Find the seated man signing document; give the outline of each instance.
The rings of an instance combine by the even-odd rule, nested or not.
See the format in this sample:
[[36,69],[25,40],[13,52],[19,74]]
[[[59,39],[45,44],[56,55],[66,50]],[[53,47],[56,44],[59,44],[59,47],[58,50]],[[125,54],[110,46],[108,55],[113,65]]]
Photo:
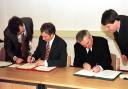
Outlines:
[[44,66],[49,66],[49,67],[51,66],[62,67],[66,66],[67,60],[67,45],[65,41],[61,38],[55,34],[56,30],[54,25],[51,23],[44,23],[41,27],[40,32],[41,30],[41,37],[40,35],[38,45],[33,55],[28,56],[28,60],[27,58],[28,63],[35,62],[33,61],[37,60],[36,62],[37,66],[43,65]]
[[76,36],[76,41],[77,41],[74,46],[75,56],[73,66],[76,67],[82,67],[86,70],[90,70],[94,72],[99,72],[103,70],[109,69],[113,69],[111,65],[111,58],[109,49],[107,41],[105,38],[101,37],[92,36],[89,32],[90,31],[84,30],[82,30],[78,32]]

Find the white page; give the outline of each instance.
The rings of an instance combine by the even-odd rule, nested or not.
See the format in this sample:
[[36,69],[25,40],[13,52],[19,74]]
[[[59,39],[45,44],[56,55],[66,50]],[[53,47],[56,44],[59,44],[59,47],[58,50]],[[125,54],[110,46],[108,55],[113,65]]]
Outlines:
[[16,68],[20,66],[22,66],[18,64],[14,64],[7,67],[9,67]]
[[110,79],[113,79],[122,72],[119,71],[109,70],[105,70],[100,72],[94,75],[97,77],[105,78],[108,79],[106,78]]
[[122,74],[121,73],[120,78],[124,79],[124,78],[128,79],[128,74]]
[[16,68],[27,69],[31,69],[35,67],[36,63],[28,63],[24,64]]
[[35,68],[36,70],[43,71],[50,71],[56,68],[57,67],[47,67],[43,66],[39,66]]
[[120,71],[109,70],[105,70],[97,73],[90,71],[82,69],[82,70],[79,71],[75,73],[76,75],[89,76],[89,77],[93,76],[103,78],[110,79],[114,79],[117,75],[121,73]]
[[97,73],[94,73],[94,72],[82,69],[82,70],[79,71],[74,74],[76,74],[86,76],[93,76]]
[[0,67],[5,66],[11,65],[13,63],[10,62],[0,61]]

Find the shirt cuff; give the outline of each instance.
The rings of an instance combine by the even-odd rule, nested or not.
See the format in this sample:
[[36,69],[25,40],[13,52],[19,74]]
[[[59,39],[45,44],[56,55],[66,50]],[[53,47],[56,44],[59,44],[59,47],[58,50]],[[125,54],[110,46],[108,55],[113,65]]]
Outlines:
[[44,66],[47,67],[48,67],[48,63],[47,60],[44,60]]
[[100,71],[103,71],[104,69],[103,70],[102,66],[98,65],[100,67]]
[[33,58],[32,56],[32,62],[36,61],[35,60],[34,56]]
[[17,60],[17,56],[14,56],[13,59],[13,61],[16,61]]

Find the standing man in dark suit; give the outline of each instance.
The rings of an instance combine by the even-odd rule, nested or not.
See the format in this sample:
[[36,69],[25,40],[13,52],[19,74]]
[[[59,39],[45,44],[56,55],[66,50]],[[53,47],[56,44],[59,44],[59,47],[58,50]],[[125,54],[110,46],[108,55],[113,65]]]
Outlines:
[[29,49],[30,51],[32,47],[31,43],[32,45],[33,33],[33,23],[32,18],[28,17],[22,17],[21,19],[23,22],[25,26],[26,36],[25,43],[27,47],[29,47],[28,51]]
[[113,33],[115,40],[119,47],[122,55],[122,59],[126,61],[128,61],[128,16],[122,15],[118,15],[116,11],[112,9],[108,9],[110,10],[107,10],[102,14],[101,23],[106,29],[108,31],[112,33]]
[[[41,37],[40,35],[38,45],[33,55],[28,57],[28,61],[29,63],[35,61],[33,60],[37,60],[37,67],[38,65],[49,66],[53,66],[62,67],[66,66],[67,58],[67,45],[65,41],[61,38],[55,34],[56,32],[55,26],[51,23],[44,23],[41,27],[40,32],[41,30]],[[47,46],[48,44],[49,46],[49,48],[47,48]],[[47,52],[47,50],[48,49],[49,52]]]
[[103,70],[104,69],[113,69],[111,65],[111,58],[109,49],[108,44],[106,39],[102,37],[91,36],[91,34],[86,30],[82,30],[78,32],[76,36],[76,40],[77,40],[76,44],[74,46],[75,55],[74,62],[73,66],[76,67],[82,67],[86,70],[93,70],[95,72],[99,72]]
[[27,51],[28,47],[26,47],[25,42],[25,32],[24,25],[22,21],[19,17],[14,16],[9,20],[8,25],[4,32],[4,41],[5,55],[6,59],[4,60],[9,61],[19,64],[23,62],[27,62],[27,59],[26,61],[28,54],[29,56],[29,51],[28,49]]

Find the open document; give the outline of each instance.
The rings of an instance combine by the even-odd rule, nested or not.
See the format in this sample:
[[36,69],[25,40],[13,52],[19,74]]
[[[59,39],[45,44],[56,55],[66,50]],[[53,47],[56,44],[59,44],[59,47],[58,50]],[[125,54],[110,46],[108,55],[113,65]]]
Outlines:
[[17,69],[32,70],[41,71],[50,71],[56,68],[57,67],[50,67],[40,66],[36,66],[36,63],[27,63],[22,65],[17,67]]
[[104,79],[109,80],[114,80],[121,72],[121,71],[107,70],[102,71],[97,73],[90,71],[82,69],[83,70],[77,71],[79,72],[74,73],[74,75],[81,76],[91,77]]
[[16,68],[22,65],[20,64],[13,64],[7,67],[9,67]]

